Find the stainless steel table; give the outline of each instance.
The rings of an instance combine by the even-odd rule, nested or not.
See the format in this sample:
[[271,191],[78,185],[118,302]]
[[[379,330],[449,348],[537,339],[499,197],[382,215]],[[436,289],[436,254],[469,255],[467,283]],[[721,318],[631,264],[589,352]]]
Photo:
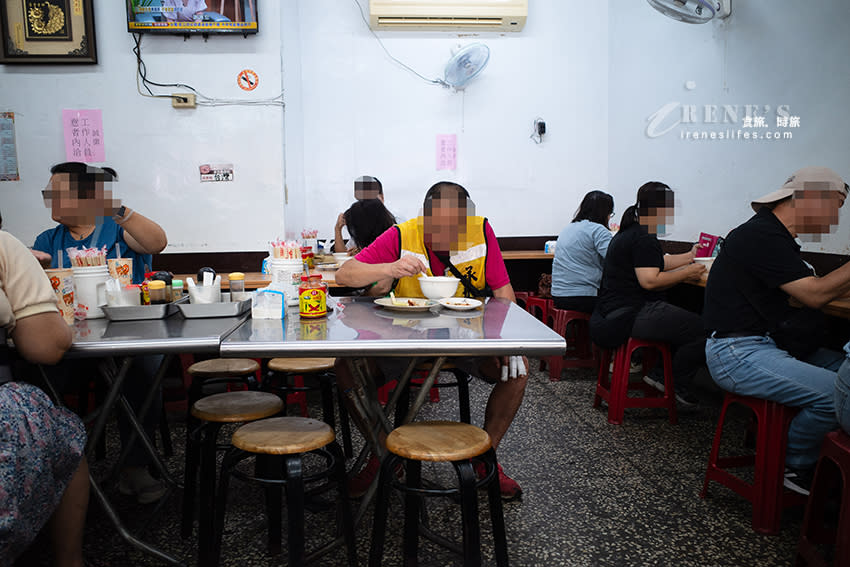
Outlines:
[[[492,298],[481,308],[471,311],[453,311],[440,307],[424,312],[392,311],[376,306],[372,297],[336,298],[338,307],[325,318],[318,320],[301,320],[297,310],[289,310],[285,320],[248,320],[222,342],[220,352],[222,357],[346,357],[357,385],[347,394],[355,410],[351,415],[367,435],[367,442],[376,455],[382,456],[384,448],[377,438],[381,428],[388,432],[392,429],[387,415],[394,408],[402,389],[407,385],[415,367],[422,357],[437,357],[405,418],[406,423],[418,413],[447,356],[501,356],[514,355],[545,356],[563,354],[566,348],[565,339],[513,303]],[[356,363],[357,357],[411,357],[410,362],[386,408],[381,407],[377,398],[377,388],[368,371],[368,365]],[[363,513],[376,488],[374,483],[361,503],[358,520]],[[353,471],[363,462],[366,455],[362,454]]]
[[290,309],[285,320],[248,320],[221,343],[221,357],[306,357],[397,356],[467,356],[510,355],[545,356],[563,354],[567,346],[563,338],[515,304],[491,298],[482,308],[470,311],[453,311],[440,307],[424,312],[390,311],[373,304],[373,298],[359,297],[335,298],[340,307],[323,319],[315,320],[300,319],[297,309]]
[[[160,473],[172,486],[176,485],[140,422],[153,402],[172,355],[180,353],[208,353],[217,355],[222,339],[245,322],[247,315],[230,318],[186,319],[178,313],[166,319],[156,320],[111,322],[106,319],[85,320],[77,322],[74,327],[74,341],[65,358],[89,358],[120,359],[115,373],[101,365],[101,372],[109,387],[103,403],[98,409],[94,425],[88,437],[86,450],[89,457],[104,432],[107,419],[117,404],[127,416],[133,428],[133,433],[119,459],[120,464],[136,436],[153,459]],[[137,414],[120,392],[135,355],[166,355],[154,377],[150,393]],[[185,563],[138,539],[126,529],[96,480],[90,476],[92,490],[121,536],[131,545],[168,563],[181,565]]]

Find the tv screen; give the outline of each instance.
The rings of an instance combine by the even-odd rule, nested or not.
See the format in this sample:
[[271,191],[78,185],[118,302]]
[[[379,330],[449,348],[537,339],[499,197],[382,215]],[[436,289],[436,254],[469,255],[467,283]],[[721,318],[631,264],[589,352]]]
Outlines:
[[128,32],[145,32],[191,34],[239,33],[245,34],[258,32],[257,9],[257,0],[127,0]]

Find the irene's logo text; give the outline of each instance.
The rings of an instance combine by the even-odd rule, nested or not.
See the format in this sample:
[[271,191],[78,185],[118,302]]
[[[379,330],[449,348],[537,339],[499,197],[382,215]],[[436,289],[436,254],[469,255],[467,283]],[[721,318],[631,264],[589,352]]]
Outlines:
[[748,104],[744,105],[724,104],[687,105],[679,102],[668,102],[648,117],[645,133],[648,138],[660,138],[678,129],[680,139],[698,140],[703,139],[749,139],[758,140],[791,139],[793,135],[792,131],[765,130],[772,127],[786,129],[800,127],[800,117],[791,113],[790,105],[780,105],[776,106]]

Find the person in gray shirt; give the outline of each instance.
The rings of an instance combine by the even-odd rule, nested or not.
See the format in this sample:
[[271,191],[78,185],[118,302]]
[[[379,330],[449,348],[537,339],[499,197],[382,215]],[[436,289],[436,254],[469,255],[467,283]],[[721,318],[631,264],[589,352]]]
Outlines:
[[603,264],[612,235],[607,225],[614,212],[613,196],[597,190],[585,195],[572,221],[559,235],[553,260],[551,293],[556,308],[591,313],[595,306],[602,275]]

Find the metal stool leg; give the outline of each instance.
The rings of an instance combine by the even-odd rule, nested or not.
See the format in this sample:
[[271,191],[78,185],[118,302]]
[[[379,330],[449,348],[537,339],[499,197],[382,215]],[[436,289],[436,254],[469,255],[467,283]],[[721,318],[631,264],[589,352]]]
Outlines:
[[389,503],[389,497],[391,489],[391,479],[394,472],[394,467],[398,460],[395,456],[390,454],[385,459],[381,466],[379,477],[374,516],[372,537],[369,560],[369,567],[381,567],[382,563]]
[[476,491],[476,479],[470,460],[452,462],[456,470],[460,485],[462,513],[464,567],[480,567],[481,563],[480,536],[480,530],[478,514],[478,499]]
[[346,458],[351,458],[353,455],[353,450],[351,438],[351,432],[349,416],[341,392],[337,389],[337,402],[339,409],[343,446],[343,451]]
[[221,424],[210,422],[201,429],[200,448],[200,483],[199,506],[199,556],[203,565],[208,559],[208,555],[213,546],[215,523],[215,509],[214,500],[216,480],[216,440]]
[[458,387],[458,393],[460,416],[460,421],[469,424],[471,423],[471,414],[469,396],[469,376],[464,372],[458,369],[452,371],[455,376]]
[[[267,550],[270,555],[275,556],[281,554],[282,550],[281,536],[282,522],[282,513],[281,508],[283,488],[280,484],[268,484],[265,488],[265,495],[268,530],[268,537]],[[258,454],[255,463],[255,472],[257,477],[269,479],[281,479],[283,475],[283,459],[279,457]]]
[[[417,561],[419,526],[420,506],[421,496],[411,491],[406,491],[404,498],[404,538],[403,551],[405,564],[411,564],[415,565]],[[405,460],[406,476],[406,483],[408,487],[421,488],[421,462],[417,460]],[[391,469],[387,474],[394,474]]]
[[182,508],[181,529],[181,537],[184,539],[191,537],[193,529],[195,506],[195,500],[197,485],[197,473],[199,465],[199,444],[190,431],[187,431],[186,454],[184,469],[184,484]]
[[490,511],[493,533],[496,560],[498,567],[507,567],[509,562],[508,558],[506,533],[498,474],[495,470],[497,466],[496,452],[492,449],[483,455],[484,460],[488,467],[492,467],[494,471],[494,476],[488,487],[488,502]]
[[287,455],[285,460],[286,496],[287,502],[289,566],[300,566],[304,564],[305,556],[304,529],[303,521],[304,517],[304,485],[302,471],[302,460],[301,455]]
[[353,516],[347,490],[347,477],[345,467],[345,461],[342,450],[335,441],[326,447],[331,454],[334,460],[334,479],[338,485],[339,495],[340,512],[342,528],[342,533],[347,552],[348,562],[350,567],[355,567],[357,563],[356,545]]
[[208,565],[215,567],[219,565],[221,553],[221,549],[226,511],[226,504],[230,477],[232,468],[242,459],[248,454],[236,449],[230,449],[225,454],[222,464],[215,504],[216,510],[214,517],[214,529],[212,545],[210,547],[208,556],[204,557],[202,549],[199,549],[199,565]]

